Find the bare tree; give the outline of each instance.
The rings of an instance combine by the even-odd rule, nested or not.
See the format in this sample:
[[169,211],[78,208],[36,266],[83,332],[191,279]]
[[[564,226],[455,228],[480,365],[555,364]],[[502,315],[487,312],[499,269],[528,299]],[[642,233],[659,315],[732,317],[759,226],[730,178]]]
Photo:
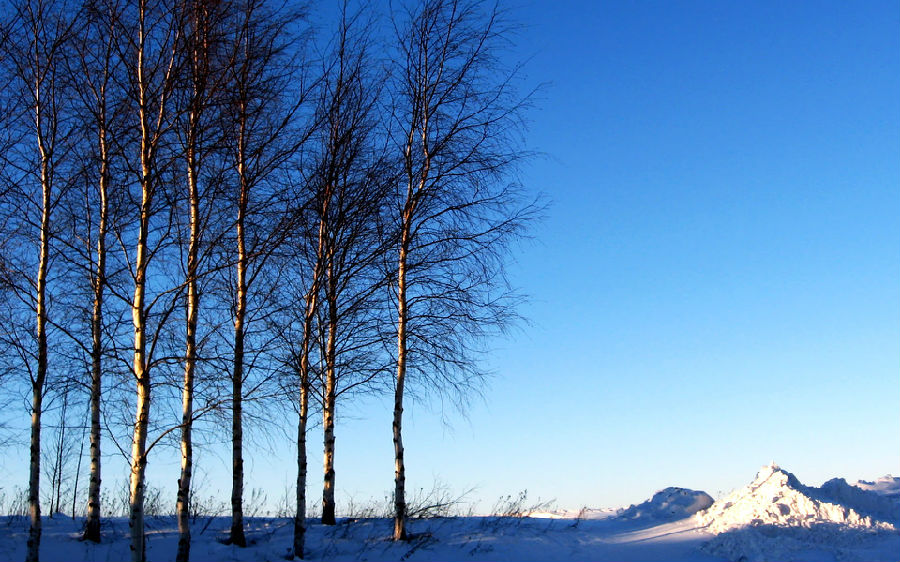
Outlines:
[[[129,95],[133,98],[139,135],[137,175],[140,194],[137,237],[131,271],[134,289],[131,307],[134,338],[132,372],[137,388],[137,404],[132,443],[130,485],[130,518],[132,562],[145,562],[144,512],[145,472],[149,448],[147,442],[150,419],[152,347],[148,347],[149,317],[157,299],[147,300],[147,291],[149,266],[171,226],[171,219],[163,225],[154,225],[161,209],[156,199],[162,186],[161,177],[164,168],[160,154],[165,136],[172,126],[170,103],[175,82],[179,28],[174,8],[163,0],[138,0],[134,8],[120,19],[122,27],[117,35],[123,43],[119,48],[125,58],[129,83]],[[160,226],[162,230],[151,240],[151,230]],[[159,338],[149,339],[155,345]]]
[[11,73],[13,95],[17,96],[20,107],[28,109],[19,114],[25,137],[18,140],[31,146],[30,151],[20,144],[18,154],[5,154],[7,166],[12,169],[21,190],[17,197],[32,204],[40,217],[26,229],[36,233],[37,243],[36,271],[33,276],[19,270],[24,279],[34,278],[34,282],[26,285],[16,283],[20,297],[31,306],[36,319],[34,335],[35,350],[26,352],[34,360],[34,368],[30,366],[31,360],[24,362],[30,377],[32,400],[29,486],[30,527],[26,557],[30,561],[38,561],[41,536],[40,480],[41,444],[41,422],[48,370],[48,279],[51,254],[52,214],[64,182],[61,163],[66,153],[65,97],[59,71],[72,24],[72,16],[66,13],[68,7],[60,3],[23,0],[4,7],[12,17],[9,39],[3,44],[7,52],[2,56]]
[[[80,171],[84,189],[71,198],[66,207],[66,221],[71,227],[71,236],[61,240],[69,267],[75,270],[74,284],[80,287],[85,278],[89,284],[89,295],[74,295],[80,302],[70,304],[70,314],[89,308],[89,344],[84,342],[85,334],[77,329],[65,329],[77,346],[82,348],[89,361],[90,472],[85,526],[82,539],[100,543],[101,491],[101,408],[104,374],[111,367],[103,359],[111,347],[111,337],[104,333],[107,325],[107,289],[110,282],[110,244],[114,226],[118,223],[122,199],[121,188],[114,185],[114,159],[122,157],[113,136],[122,134],[121,123],[125,107],[122,90],[118,83],[122,69],[116,50],[115,35],[117,21],[122,9],[117,0],[92,0],[84,3],[74,35],[71,56],[66,57],[69,87],[80,118],[79,157],[84,164]],[[114,266],[112,277],[121,266]]]
[[322,300],[318,337],[322,366],[319,370],[324,437],[324,473],[322,511],[322,524],[335,525],[335,469],[334,465],[336,406],[340,395],[362,388],[385,369],[380,327],[384,302],[378,302],[387,279],[380,267],[389,241],[383,230],[382,218],[390,183],[380,146],[384,146],[377,135],[380,88],[385,79],[370,52],[372,21],[367,11],[348,12],[344,4],[332,54],[327,58],[319,105],[321,128],[318,165],[311,180],[323,198],[321,207],[322,249],[319,256]]
[[[304,557],[306,529],[306,491],[308,467],[306,443],[311,389],[310,370],[314,324],[319,304],[318,297],[322,274],[324,239],[323,226],[321,220],[316,227],[316,236],[300,237],[299,245],[311,253],[312,260],[300,262],[309,264],[309,278],[304,273],[302,264],[298,276],[300,289],[293,292],[303,295],[303,314],[300,320],[299,343],[291,342],[291,351],[288,362],[297,376],[299,394],[298,401],[297,454],[296,507],[293,528],[292,557],[301,559]],[[313,240],[310,249],[305,243]]]
[[[314,348],[315,324],[319,307],[319,295],[323,274],[327,209],[330,197],[318,190],[311,194],[302,189],[298,198],[304,202],[299,206],[295,235],[291,241],[298,254],[296,278],[291,294],[302,295],[303,313],[299,319],[299,329],[287,331],[288,346],[290,350],[287,362],[297,379],[299,392],[298,399],[297,453],[296,507],[293,528],[292,557],[304,558],[306,527],[306,494],[308,466],[306,445],[311,390],[311,359]],[[316,218],[310,221],[305,218],[309,210]],[[297,332],[299,342],[293,341],[292,335]]]
[[466,393],[482,374],[476,358],[486,336],[505,326],[514,315],[515,295],[509,291],[502,269],[509,241],[519,235],[535,207],[521,205],[519,194],[508,175],[523,155],[517,135],[525,99],[517,96],[514,87],[515,69],[505,70],[496,56],[509,30],[497,10],[475,0],[432,0],[410,3],[403,21],[395,23],[397,51],[394,103],[394,133],[402,170],[402,181],[398,183],[396,222],[398,236],[396,275],[397,350],[393,428],[395,463],[393,540],[406,540],[405,466],[402,433],[403,402],[409,377],[440,393]]
[[[303,72],[304,64],[299,60],[305,40],[300,30],[305,17],[303,8],[276,5],[266,0],[242,0],[234,4],[227,99],[223,120],[226,128],[226,144],[230,146],[229,166],[233,172],[235,188],[234,254],[233,311],[233,348],[231,376],[232,428],[232,487],[231,502],[232,520],[228,542],[242,547],[246,546],[243,517],[244,468],[243,464],[245,384],[261,350],[251,349],[251,321],[264,319],[271,311],[272,303],[259,286],[263,283],[273,290],[270,268],[279,249],[290,234],[294,208],[287,182],[282,173],[309,135],[309,127],[298,123],[309,92]],[[252,388],[259,390],[265,381],[259,381]],[[264,339],[270,340],[277,334],[267,334]],[[268,347],[264,342],[257,342],[258,347]]]
[[181,467],[176,505],[179,537],[176,561],[188,562],[190,553],[190,497],[193,462],[193,422],[198,413],[194,409],[195,380],[198,363],[198,323],[201,294],[199,285],[211,247],[215,245],[211,219],[218,204],[219,179],[206,173],[206,185],[202,186],[204,169],[215,152],[221,151],[220,128],[215,123],[218,98],[225,76],[222,29],[225,24],[225,14],[222,3],[194,0],[178,5],[182,38],[181,55],[184,59],[182,85],[176,97],[181,102],[177,111],[180,123],[181,150],[185,165],[187,190],[188,232],[185,278],[186,302],[185,345],[181,427]]
[[[74,376],[55,377],[53,386],[44,402],[45,408],[42,425],[42,471],[49,485],[43,495],[51,517],[63,513],[64,499],[77,485],[78,470],[81,456],[79,450],[85,426],[74,423],[72,411],[78,412],[81,408],[78,381]],[[53,359],[54,368],[66,367],[65,357],[56,354]],[[78,368],[79,363],[71,363],[71,367]],[[71,515],[74,517],[74,507]]]

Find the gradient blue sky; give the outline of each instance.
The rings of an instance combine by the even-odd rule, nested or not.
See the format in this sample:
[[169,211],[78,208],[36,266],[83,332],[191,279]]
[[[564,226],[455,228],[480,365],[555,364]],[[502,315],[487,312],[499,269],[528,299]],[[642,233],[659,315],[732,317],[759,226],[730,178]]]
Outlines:
[[[897,2],[525,2],[509,7],[525,27],[518,41],[530,82],[549,82],[532,113],[529,143],[547,155],[528,166],[523,177],[529,188],[547,193],[554,203],[532,242],[519,249],[511,277],[532,299],[523,311],[533,322],[499,346],[491,362],[496,373],[482,402],[472,402],[467,420],[442,423],[439,406],[409,406],[405,438],[410,488],[429,487],[436,477],[456,489],[478,487],[472,497],[488,507],[501,495],[527,489],[531,498],[556,499],[560,507],[609,506],[638,502],[668,484],[698,488],[715,494],[747,483],[758,467],[773,460],[812,484],[833,476],[872,478],[900,470],[900,15]],[[392,483],[390,408],[386,402],[353,406],[338,423],[337,460],[338,502],[383,496]],[[256,475],[268,473],[261,458],[253,468]],[[289,485],[292,470],[278,475]]]
[[[531,498],[556,499],[559,507],[613,506],[637,502],[669,484],[702,489],[714,495],[747,483],[759,466],[774,460],[814,485],[832,476],[869,479],[900,470],[900,8],[896,2],[558,2],[521,0],[510,13],[525,26],[518,43],[530,84],[548,82],[531,114],[530,145],[545,154],[523,170],[527,187],[548,194],[553,206],[511,268],[512,281],[532,297],[523,311],[532,323],[498,344],[490,364],[496,374],[481,401],[472,401],[465,420],[435,405],[408,405],[405,438],[409,489],[429,488],[436,477],[457,491],[477,487],[470,498],[488,509],[499,496],[527,489]],[[393,478],[389,401],[373,399],[338,412],[336,466],[339,509],[387,494]],[[295,481],[294,451],[287,443],[275,454],[247,455],[247,488],[264,487],[272,503]],[[229,497],[228,456],[200,458],[203,491]],[[320,432],[310,434],[310,498],[319,497]],[[177,464],[160,458],[150,461],[157,485],[173,486]]]

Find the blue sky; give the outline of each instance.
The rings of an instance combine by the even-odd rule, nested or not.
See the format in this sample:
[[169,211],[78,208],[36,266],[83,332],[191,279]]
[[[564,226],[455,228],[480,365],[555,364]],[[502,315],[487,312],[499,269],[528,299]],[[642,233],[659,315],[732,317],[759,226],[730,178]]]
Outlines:
[[[429,488],[436,479],[459,491],[475,487],[470,497],[488,509],[499,496],[527,489],[530,498],[555,499],[560,507],[609,506],[638,502],[667,485],[699,488],[715,495],[746,483],[760,466],[774,460],[812,484],[837,475],[853,479],[900,473],[900,376],[900,8],[890,2],[524,2],[510,6],[510,14],[524,25],[517,40],[530,85],[547,82],[530,117],[529,145],[544,154],[523,170],[523,183],[553,200],[545,221],[536,228],[534,241],[519,248],[511,271],[513,282],[532,298],[522,311],[532,322],[498,345],[490,363],[496,375],[462,420],[438,404],[407,406],[405,437],[409,489]],[[389,402],[375,401],[347,406],[339,415],[336,460],[338,503],[385,497],[393,478]],[[269,481],[270,498],[293,482],[293,470],[270,470],[270,457],[251,461],[252,479]],[[316,472],[311,472],[310,498],[320,495]],[[275,466],[290,466],[293,452],[287,448]],[[311,447],[311,471],[319,460]]]
[[[561,2],[518,0],[509,13],[524,26],[517,40],[529,84],[547,83],[530,114],[529,145],[544,154],[524,168],[521,179],[529,189],[545,193],[553,203],[531,241],[516,249],[511,281],[531,298],[522,311],[531,322],[497,345],[489,363],[495,374],[480,400],[472,400],[464,420],[439,404],[408,404],[405,419],[408,489],[430,488],[436,478],[489,508],[499,496],[527,489],[530,498],[555,499],[561,508],[614,506],[639,502],[669,484],[702,489],[714,495],[747,483],[758,467],[773,460],[813,485],[833,476],[869,479],[900,470],[900,7],[894,2]],[[392,486],[391,407],[387,398],[345,405],[338,413],[336,463],[338,508],[383,497]],[[294,481],[296,466],[291,440],[274,451],[246,455],[247,488],[263,487],[273,505]],[[200,494],[230,494],[229,456],[224,446],[217,454],[198,457]],[[149,468],[150,479],[173,498],[178,458],[155,453]],[[310,499],[320,497],[320,431],[310,434]],[[126,473],[113,462],[104,465],[104,485]]]
[[[488,508],[499,495],[528,489],[529,497],[555,498],[561,507],[606,506],[637,502],[668,485],[695,487],[715,494],[747,483],[759,466],[774,460],[812,484],[833,476],[872,478],[900,470],[900,158],[900,7],[890,2],[524,2],[510,10],[525,26],[518,40],[530,82],[549,82],[531,115],[530,145],[546,155],[524,169],[526,186],[547,193],[554,203],[532,242],[519,249],[512,280],[532,297],[523,311],[533,322],[499,345],[492,362],[496,375],[481,402],[472,403],[467,420],[443,424],[437,407],[412,406],[405,439],[410,488],[429,487],[434,476],[458,489],[474,486]],[[337,478],[345,497],[380,496],[392,478],[388,404],[382,410],[363,408],[338,428]]]

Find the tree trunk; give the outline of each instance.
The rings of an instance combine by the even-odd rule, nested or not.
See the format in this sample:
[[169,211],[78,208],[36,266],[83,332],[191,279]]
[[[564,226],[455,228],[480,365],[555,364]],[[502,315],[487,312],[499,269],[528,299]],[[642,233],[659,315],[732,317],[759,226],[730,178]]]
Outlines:
[[61,512],[61,484],[63,476],[64,454],[66,428],[66,418],[69,392],[70,390],[67,382],[63,391],[63,402],[60,413],[60,420],[57,443],[57,453],[56,466],[54,471],[55,479],[55,502],[51,503],[51,509],[50,518]]
[[[232,466],[233,470],[231,504],[232,510],[232,519],[229,543],[242,547],[246,547],[246,540],[243,527],[243,512],[242,508],[243,486],[243,469],[242,446],[243,433],[242,426],[242,392],[244,347],[243,312],[235,320],[235,347],[233,383],[232,456]],[[246,307],[246,299],[243,293],[239,293],[238,300],[243,300]]]
[[[133,439],[130,481],[130,514],[129,521],[131,544],[132,562],[145,562],[144,513],[143,509],[144,503],[146,456],[146,442],[149,418],[150,398],[150,389],[149,378],[145,369],[141,366],[142,373],[138,375],[137,392],[138,405]],[[136,369],[139,361],[143,364],[143,357],[138,358],[139,353],[136,349]],[[143,337],[143,323],[140,332],[136,337]]]
[[247,304],[247,281],[248,259],[246,248],[245,220],[249,201],[249,184],[247,180],[245,158],[246,154],[245,135],[246,103],[240,106],[240,130],[238,138],[238,171],[240,186],[236,232],[238,249],[237,272],[237,298],[234,325],[234,352],[232,402],[233,400],[232,439],[232,464],[233,470],[231,504],[232,508],[232,519],[230,535],[230,543],[242,547],[247,546],[243,526],[243,518],[242,501],[243,497],[242,416],[242,391],[244,372],[244,328]]
[[150,404],[150,380],[146,357],[145,283],[147,252],[147,240],[150,196],[149,189],[149,165],[145,170],[140,231],[136,259],[137,263],[134,300],[132,306],[132,317],[134,328],[135,349],[133,368],[137,384],[137,408],[132,447],[130,485],[130,516],[129,521],[131,541],[132,562],[145,562],[144,517],[143,509],[145,485],[146,449]]
[[306,433],[308,419],[309,383],[309,356],[313,325],[318,304],[319,281],[321,274],[323,252],[326,232],[326,218],[329,197],[325,197],[320,218],[316,258],[311,285],[305,299],[306,303],[300,358],[300,408],[298,426],[298,470],[296,496],[296,513],[294,523],[293,557],[302,559],[304,554],[306,523],[306,490],[307,468]]
[[[242,426],[242,391],[244,350],[243,309],[240,314],[235,320],[235,348],[233,382],[233,410],[232,429],[233,433],[232,446],[232,466],[233,470],[231,504],[232,510],[232,519],[230,537],[230,543],[240,547],[246,547],[246,540],[243,527],[242,499],[243,495],[243,469],[242,446],[243,433]],[[241,309],[246,306],[245,291],[239,289],[238,302],[243,301],[243,306],[239,303],[237,308]],[[241,272],[239,279],[244,277]]]
[[100,212],[98,231],[96,272],[92,287],[94,299],[91,322],[92,345],[91,352],[92,363],[90,399],[91,422],[90,429],[90,474],[88,507],[85,528],[82,538],[97,543],[101,541],[100,530],[101,451],[101,435],[100,416],[102,385],[102,322],[104,289],[106,282],[106,240],[109,205],[108,199],[109,163],[105,121],[105,87],[101,92],[99,140],[98,144],[101,166],[99,182]]
[[196,336],[199,305],[199,298],[197,277],[198,273],[198,256],[201,233],[200,229],[198,179],[197,163],[194,146],[197,129],[198,111],[192,111],[190,117],[189,145],[187,150],[189,203],[190,207],[190,235],[188,251],[187,276],[187,302],[185,368],[184,373],[181,452],[181,473],[178,483],[178,490],[176,508],[179,536],[176,558],[177,562],[188,562],[190,554],[190,495],[193,459],[192,454],[192,435],[194,379],[197,356]]
[[296,490],[296,512],[294,522],[293,553],[294,557],[302,559],[304,555],[306,523],[306,497],[307,463],[306,438],[308,415],[309,389],[309,347],[317,298],[316,290],[317,281],[314,273],[313,288],[306,298],[306,310],[300,360],[300,402],[297,439],[298,447],[298,472]]
[[71,516],[74,521],[76,518],[76,511],[79,485],[80,481],[80,474],[83,457],[84,439],[86,431],[86,427],[82,425],[82,434],[79,440],[79,452],[76,467],[75,480],[73,489],[71,511]]
[[27,544],[26,562],[38,562],[41,533],[41,516],[39,496],[40,470],[40,444],[43,380],[33,382],[32,405],[31,440],[30,446],[29,499],[30,526]]
[[[298,436],[297,440],[298,446],[297,458],[298,462],[298,472],[296,488],[296,512],[294,520],[293,549],[293,558],[304,559],[306,523],[306,496],[307,462],[306,439],[308,412],[308,396],[309,390],[307,366],[301,365],[300,408],[298,423]],[[302,376],[303,372],[307,372],[307,377]]]
[[[46,291],[49,254],[51,187],[51,167],[50,156],[44,142],[41,119],[42,113],[41,101],[35,106],[36,128],[38,135],[38,144],[41,157],[41,183],[42,197],[39,259],[36,286],[36,307],[37,367],[32,386],[32,411],[30,457],[29,492],[30,528],[27,543],[26,561],[35,562],[39,561],[39,551],[42,529],[40,503],[40,466],[42,402],[48,364]],[[40,92],[40,84],[35,84],[36,92]]]
[[135,256],[134,297],[132,305],[132,317],[134,332],[134,351],[133,372],[137,385],[137,407],[131,455],[130,492],[130,515],[129,519],[132,562],[145,562],[144,496],[145,490],[146,449],[151,395],[150,373],[146,353],[146,332],[145,287],[149,255],[148,238],[153,194],[152,175],[153,146],[149,118],[149,104],[147,98],[148,79],[145,74],[144,63],[145,22],[145,6],[142,2],[139,6],[139,32],[137,58],[138,107],[141,131],[141,201],[138,238]]
[[406,372],[407,350],[407,331],[406,271],[409,230],[405,218],[398,265],[398,354],[393,421],[393,437],[395,460],[395,487],[394,494],[395,510],[393,540],[407,540],[406,525],[405,478],[404,451],[402,441],[402,427],[403,397]]
[[335,508],[335,478],[334,461],[335,439],[336,372],[335,373],[337,325],[337,309],[334,291],[334,285],[332,265],[329,264],[329,274],[328,278],[329,290],[328,300],[329,310],[329,323],[326,356],[325,398],[323,406],[324,446],[324,471],[322,524],[327,525],[336,525]]

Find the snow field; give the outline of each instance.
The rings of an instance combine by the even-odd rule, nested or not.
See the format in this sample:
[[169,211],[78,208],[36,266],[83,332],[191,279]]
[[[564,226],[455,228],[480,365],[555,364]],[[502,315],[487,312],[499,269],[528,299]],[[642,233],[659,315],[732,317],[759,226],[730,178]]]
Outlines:
[[[306,560],[366,560],[375,562],[403,560],[478,561],[616,560],[621,561],[801,561],[850,560],[883,561],[900,559],[900,478],[886,477],[873,482],[850,483],[836,478],[817,488],[805,486],[792,474],[774,464],[762,468],[751,483],[714,502],[705,492],[671,487],[659,491],[646,501],[623,509],[547,510],[479,517],[437,517],[410,521],[411,541],[398,543],[390,542],[391,520],[382,518],[341,519],[336,526],[327,527],[309,520]],[[290,556],[292,520],[284,518],[252,518],[247,520],[248,549],[224,544],[231,520],[224,517],[198,517],[193,523],[191,561],[281,561]],[[115,518],[104,519],[103,543],[96,545],[79,541],[83,521],[61,516],[45,519],[40,559],[44,561],[113,561],[130,559],[127,519]],[[150,562],[174,559],[178,535],[174,517],[147,518],[147,555]],[[28,522],[25,516],[0,517],[0,561],[24,559]]]

